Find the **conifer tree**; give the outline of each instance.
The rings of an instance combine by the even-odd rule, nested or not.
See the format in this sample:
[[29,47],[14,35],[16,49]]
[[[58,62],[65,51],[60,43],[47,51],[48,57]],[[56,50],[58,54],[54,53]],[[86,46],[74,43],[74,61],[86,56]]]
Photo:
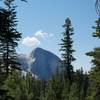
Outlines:
[[48,82],[46,90],[46,94],[44,100],[63,100],[62,95],[63,83],[61,78],[60,75],[54,75]]
[[65,24],[63,26],[65,30],[65,32],[63,32],[63,39],[61,39],[62,43],[59,45],[61,45],[61,49],[60,50],[62,53],[62,61],[65,72],[65,77],[69,79],[71,83],[73,76],[73,69],[72,62],[76,59],[73,57],[73,53],[75,50],[74,51],[72,47],[73,45],[73,41],[71,36],[74,34],[73,31],[72,24],[71,26],[71,21],[68,17],[65,21]]
[[[77,89],[78,92],[77,92],[79,100],[85,100],[87,92],[88,86],[88,77],[86,73],[84,75],[83,70],[82,68],[78,70],[76,70],[76,72],[74,74],[74,82],[77,86],[76,85]],[[73,91],[74,91],[74,90],[73,89]]]
[[13,100],[41,100],[40,98],[40,94],[41,90],[40,92],[41,85],[41,82],[38,80],[34,80],[34,79],[31,73],[27,73],[27,75],[26,76],[22,76],[22,75],[23,74],[18,71],[13,71],[13,73],[9,75],[5,82],[4,86],[3,87],[3,88],[8,90],[8,93],[6,93],[15,99]]
[[16,28],[17,24],[16,17],[16,10],[15,12],[16,6],[14,5],[14,1],[16,0],[1,0],[0,2],[3,1],[4,3],[4,7],[6,8],[0,8],[0,99],[8,100],[9,97],[11,98],[9,99],[13,98],[9,96],[7,96],[8,90],[4,89],[6,90],[2,89],[2,85],[4,84],[4,80],[7,79],[8,75],[11,71],[15,69],[19,69],[19,67],[16,67],[19,65],[17,61],[16,52],[16,48],[18,45],[18,41],[19,41],[21,37],[21,33],[18,32]]
[[99,18],[95,21],[96,25],[96,28],[94,25],[93,29],[95,29],[95,32],[93,32],[93,37],[96,37],[100,38],[100,18]]
[[[91,63],[93,64],[94,68],[98,68],[96,69],[100,70],[100,47],[96,47],[95,49],[94,47],[94,50],[90,52],[89,52],[85,54],[92,57]],[[100,20],[99,18],[96,22],[96,27],[92,27],[95,29],[95,32],[93,32],[93,37],[98,37],[96,38],[100,39],[100,34],[99,36],[100,32]]]
[[[20,71],[13,71],[13,73],[9,75],[5,81],[5,85],[4,83],[3,88],[8,90],[8,91],[7,95],[12,97],[13,99],[14,100],[21,100],[20,96],[23,94],[24,95],[25,90],[22,94],[21,91],[23,90],[19,90],[23,88],[21,87],[20,89],[20,87],[22,80],[21,73],[18,72]],[[8,98],[7,100],[9,100]]]
[[[3,95],[6,95],[6,91],[5,94],[3,89],[2,91],[2,86],[5,79],[3,71],[2,62],[2,56],[1,51],[1,47],[0,48],[0,100],[2,98],[3,99],[4,98]],[[3,29],[5,18],[4,11],[5,10],[1,9],[0,8],[0,35],[2,31]],[[2,40],[1,35],[0,36],[0,46],[1,44],[1,38]]]
[[[40,95],[41,95],[41,80],[36,80],[36,79],[35,80],[31,73],[27,73],[26,77],[25,77],[24,82],[25,82],[24,87],[23,89],[25,90],[26,93],[26,98],[27,98],[27,100],[43,100],[40,98]],[[23,98],[24,98],[24,95]],[[23,87],[23,86],[22,87]]]
[[[95,48],[94,49],[94,50],[90,52],[86,53],[87,55],[92,57],[92,60],[91,61],[93,65],[89,73],[89,85],[87,97],[87,100],[99,100],[100,98],[100,91],[97,90],[100,90],[100,46]],[[95,29],[95,32],[92,33],[93,37],[98,37],[96,38],[100,39],[100,0],[96,0],[95,6],[96,12],[99,17],[95,22],[96,24],[95,28],[94,26],[93,29]]]
[[[100,47],[97,47],[93,49],[95,50],[87,53],[86,52],[87,55],[92,57],[92,61],[91,61],[93,65],[93,66],[90,71],[89,74],[89,86],[90,84],[88,91],[88,95],[87,93],[88,97],[87,95],[87,100],[96,100],[96,97],[97,99],[99,95],[100,97],[100,92],[97,91],[100,89]],[[93,32],[93,37],[98,37],[96,38],[100,39],[100,17],[96,22],[96,27],[92,27],[95,28],[95,32]]]
[[[75,83],[74,82],[71,86],[69,97],[69,100],[81,100],[79,94],[80,96],[80,92],[77,84]],[[66,100],[67,100],[67,99],[66,98]]]
[[[91,61],[94,66],[95,67],[99,69],[100,71],[100,47],[98,47],[93,49],[95,50],[87,53],[86,52],[87,55],[92,57],[93,58],[92,61]],[[96,22],[96,26],[92,28],[96,29],[95,30],[95,32],[93,32],[93,37],[98,37],[96,38],[100,39],[100,18],[98,18],[98,20]]]
[[14,69],[19,69],[18,66],[17,58],[16,53],[16,48],[18,45],[18,41],[19,41],[21,37],[21,33],[18,32],[16,26],[17,26],[16,13],[15,8],[17,7],[14,5],[14,1],[16,0],[4,0],[5,8],[5,10],[4,15],[6,16],[4,20],[2,21],[5,21],[3,25],[2,31],[1,29],[0,32],[0,47],[1,51],[0,52],[2,60],[1,59],[2,63],[1,61],[3,67],[6,68],[3,70],[5,70],[7,77],[9,73],[9,72]]
[[41,85],[40,96],[40,100],[44,100],[46,96],[46,81],[45,80],[41,80]]

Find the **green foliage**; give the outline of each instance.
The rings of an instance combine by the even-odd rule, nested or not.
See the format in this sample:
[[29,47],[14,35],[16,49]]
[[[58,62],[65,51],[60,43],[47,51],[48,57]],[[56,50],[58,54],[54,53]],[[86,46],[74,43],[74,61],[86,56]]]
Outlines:
[[[95,69],[94,71],[94,69],[90,71],[89,77],[89,81],[90,85],[89,83],[88,93],[87,96],[88,94],[87,99],[88,100],[95,100],[98,96],[99,95],[100,95],[100,93],[98,90],[100,90],[100,70]],[[98,94],[98,93],[99,93],[99,94]]]
[[72,74],[73,76],[73,68],[72,63],[75,59],[73,56],[73,52],[76,51],[72,49],[72,46],[73,42],[71,37],[73,34],[73,29],[71,25],[71,21],[68,17],[65,21],[65,24],[63,26],[65,30],[65,32],[63,32],[63,39],[61,39],[62,43],[59,45],[61,45],[61,49],[60,50],[62,54],[61,53],[62,57],[62,63],[65,70],[64,73],[65,73],[65,77],[69,79],[71,82],[73,77]]
[[[92,51],[88,53],[87,54],[87,55],[92,57],[92,61],[91,61],[93,65],[93,66],[89,73],[89,85],[87,97],[87,100],[99,100],[100,98],[100,47],[96,48],[95,47],[94,51]],[[95,27],[93,28],[95,28],[95,32],[93,33],[93,37],[97,37],[100,38],[100,20],[99,18],[96,22],[97,26]]]
[[[65,32],[63,32],[63,39],[61,39],[62,43],[59,45],[61,45],[61,49],[60,50],[62,54],[62,64],[63,70],[62,72],[57,70],[57,71],[56,75],[53,75],[51,79],[47,81],[35,79],[30,72],[25,75],[27,76],[23,75],[20,71],[13,69],[19,69],[19,64],[17,61],[17,57],[16,48],[21,37],[21,33],[18,32],[16,27],[17,27],[16,11],[16,7],[14,3],[15,0],[4,0],[5,7],[4,9],[0,9],[0,100],[100,100],[100,47],[96,48],[92,51],[88,53],[86,53],[87,55],[92,57],[92,61],[93,67],[89,72],[88,74],[84,74],[82,69],[78,70],[77,69],[75,73],[73,70],[72,62],[76,59],[73,56],[73,52],[76,51],[72,49],[73,45],[72,34],[73,36],[73,29],[71,23],[71,21],[68,17],[65,21],[65,23],[63,26],[65,30]],[[96,27],[92,27],[96,30],[93,33],[93,37],[96,37],[100,38],[100,17],[96,22]],[[27,1],[25,0],[21,0],[25,2]]]
[[96,48],[95,47],[94,51],[92,51],[88,53],[86,53],[87,55],[92,57],[93,58],[91,62],[92,62],[94,66],[99,68],[100,70],[100,47]]
[[20,89],[19,84],[21,84],[21,79],[20,72],[19,74],[17,71],[15,72],[11,74],[13,75],[9,75],[6,81],[5,80],[4,89],[7,89],[9,91],[8,94],[9,95],[14,98],[17,98],[14,100],[22,100],[18,98],[21,96],[20,95]]
[[81,100],[85,100],[86,97],[89,84],[88,79],[88,75],[83,73],[83,70],[81,68],[80,70],[76,70],[74,78],[74,84],[76,84],[77,89],[75,90],[79,91],[77,93],[79,99]]
[[[75,83],[73,83],[71,87],[69,96],[69,100],[80,100],[80,95],[79,97],[80,93],[80,92],[77,84]],[[66,100],[67,100],[67,99],[66,98]]]
[[14,71],[11,76],[10,74],[5,82],[4,86],[3,87],[3,88],[8,90],[7,96],[8,95],[14,98],[14,100],[40,100],[41,86],[41,81],[37,80],[34,80],[33,76],[31,76],[33,75],[29,73],[25,76],[24,76],[18,71]]
[[[16,49],[15,49],[18,45],[18,41],[19,41],[21,37],[21,33],[18,32],[16,28],[17,24],[16,17],[16,13],[15,8],[16,8],[14,4],[13,5],[14,0],[1,0],[4,1],[5,8],[0,9],[0,89],[1,91],[2,89],[2,93],[0,90],[0,97],[1,95],[2,100],[4,98],[8,99],[6,98],[9,98],[6,94],[8,93],[3,91],[8,91],[7,89],[3,90],[2,88],[2,86],[4,83],[4,82],[8,76],[8,74],[14,70],[15,69],[19,69],[18,66],[19,65],[17,59]],[[6,96],[4,97],[2,95],[2,94]]]
[[71,87],[70,82],[69,80],[63,80],[63,84],[62,97],[63,99],[61,100],[69,100],[70,88]]
[[100,38],[100,18],[99,18],[95,21],[96,25],[96,28],[95,26],[93,27],[95,30],[95,32],[93,32],[93,37],[97,37]]
[[16,7],[13,2],[15,1],[13,0],[6,0],[4,1],[5,7],[5,9],[1,9],[2,14],[1,14],[4,18],[2,20],[1,25],[2,25],[0,29],[0,51],[1,49],[0,54],[1,64],[3,67],[6,73],[6,75],[10,74],[8,73],[14,70],[15,69],[19,69],[18,66],[19,65],[17,59],[16,49],[15,49],[18,45],[18,41],[19,41],[21,37],[21,33],[18,32],[16,27],[17,25],[16,14],[16,10],[15,12]]
[[58,75],[56,75],[52,77],[53,78],[49,80],[47,85],[45,99],[43,100],[62,100],[62,87],[63,89],[62,81],[61,77]]

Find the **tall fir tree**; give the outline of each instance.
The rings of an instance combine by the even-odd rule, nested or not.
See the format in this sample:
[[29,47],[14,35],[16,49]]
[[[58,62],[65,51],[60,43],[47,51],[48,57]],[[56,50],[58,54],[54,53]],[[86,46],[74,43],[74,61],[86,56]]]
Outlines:
[[[89,52],[85,54],[92,57],[91,63],[93,64],[93,68],[91,68],[99,71],[100,71],[100,47],[96,47],[95,49],[94,47],[94,50],[90,52]],[[93,32],[93,37],[98,37],[96,38],[100,39],[100,18],[98,18],[98,20],[96,22],[96,26],[92,28],[96,29],[95,30],[95,32]]]
[[[92,57],[91,63],[92,61],[93,66],[90,71],[89,74],[89,85],[90,85],[88,90],[87,99],[88,100],[100,100],[98,99],[100,96],[100,92],[98,91],[100,88],[100,47],[96,47],[95,49],[94,47],[94,50],[90,52],[86,53],[87,55]],[[95,32],[93,32],[93,37],[98,37],[96,38],[100,39],[100,18],[98,18],[98,20],[96,22],[96,27],[92,27],[95,29]]]
[[15,69],[19,69],[18,67],[17,56],[16,52],[16,48],[18,45],[18,41],[19,41],[21,37],[21,33],[18,32],[16,26],[17,26],[16,13],[15,8],[17,7],[14,5],[14,1],[16,0],[4,0],[5,8],[5,10],[4,15],[6,16],[4,21],[5,21],[3,25],[2,31],[0,33],[0,47],[1,51],[0,52],[2,60],[1,59],[2,66],[3,66],[7,76],[8,76],[9,72]]
[[7,96],[7,94],[8,90],[4,89],[2,89],[2,85],[4,84],[4,80],[6,80],[8,76],[9,73],[15,69],[19,69],[18,65],[20,64],[17,61],[16,47],[18,46],[18,41],[19,41],[21,37],[21,33],[18,32],[16,26],[17,26],[16,15],[16,10],[15,12],[16,6],[14,5],[14,1],[16,0],[1,0],[0,2],[3,1],[4,3],[4,8],[0,8],[0,98],[1,100],[5,99],[3,100],[7,100],[10,98],[8,97],[13,98],[9,96]]
[[[86,53],[87,55],[92,57],[91,63],[92,61],[93,66],[90,71],[89,74],[89,85],[90,85],[88,89],[87,100],[99,100],[100,98],[100,46],[95,48],[94,49],[94,50],[90,52]],[[95,28],[94,26],[93,29],[95,29],[95,32],[92,33],[93,37],[98,37],[96,38],[100,39],[100,0],[96,0],[95,6],[96,12],[99,17],[95,22],[96,24]]]
[[[100,47],[98,47],[93,49],[95,50],[87,53],[86,54],[86,55],[91,56],[93,58],[92,61],[91,61],[95,68],[98,68],[100,71]],[[94,36],[92,37],[98,37],[96,38],[100,39],[100,18],[99,18],[95,21],[96,25],[97,26],[93,26],[93,29],[95,29],[95,33],[94,31],[92,35]]]
[[1,84],[4,78],[3,75],[4,77],[4,72],[3,71],[4,69],[2,65],[2,52],[3,52],[1,48],[1,43],[2,45],[1,39],[2,41],[2,37],[3,33],[2,35],[3,30],[5,30],[5,23],[7,16],[5,16],[5,10],[4,9],[0,9],[0,82]]
[[62,43],[59,45],[61,45],[61,49],[60,50],[62,53],[62,62],[65,72],[64,70],[65,76],[65,77],[69,79],[70,83],[72,81],[73,75],[73,69],[72,62],[76,59],[73,57],[73,53],[75,50],[74,51],[72,47],[73,45],[73,41],[71,36],[74,34],[73,31],[72,24],[71,26],[71,21],[68,17],[65,21],[65,24],[63,26],[65,30],[65,32],[63,32],[63,39],[61,39]]

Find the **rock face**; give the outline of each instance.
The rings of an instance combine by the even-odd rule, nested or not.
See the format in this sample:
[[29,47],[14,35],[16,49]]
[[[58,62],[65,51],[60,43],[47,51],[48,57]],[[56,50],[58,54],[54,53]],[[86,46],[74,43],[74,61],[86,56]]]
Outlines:
[[25,71],[29,71],[38,76],[40,79],[47,80],[55,73],[58,65],[59,65],[60,59],[54,54],[48,51],[41,48],[37,48],[31,52],[29,56],[27,56],[23,55],[19,56],[19,60],[21,64],[23,70]]

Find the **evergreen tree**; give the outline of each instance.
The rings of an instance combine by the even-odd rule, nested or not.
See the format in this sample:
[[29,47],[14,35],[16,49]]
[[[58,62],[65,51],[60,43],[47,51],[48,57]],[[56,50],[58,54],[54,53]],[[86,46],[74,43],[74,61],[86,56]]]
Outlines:
[[0,100],[8,100],[10,98],[12,100],[12,97],[7,95],[8,90],[7,89],[3,89],[2,85],[3,85],[6,78],[5,75],[5,68],[3,63],[1,62],[3,61],[2,56],[4,52],[2,48],[3,41],[5,41],[4,37],[2,36],[4,36],[4,32],[7,26],[7,10],[2,8],[0,10]]
[[0,9],[0,75],[1,77],[4,73],[4,69],[2,61],[3,60],[2,55],[3,55],[2,44],[3,44],[2,41],[4,41],[3,35],[6,25],[7,21],[6,23],[7,19],[7,17],[6,12],[8,12],[4,9]]
[[[21,77],[21,73],[17,72],[19,71],[15,71],[11,74],[9,74],[9,75],[5,81],[5,84],[3,85],[3,89],[7,89],[8,90],[7,95],[10,96],[15,100],[22,100],[20,98],[21,94],[22,94],[19,86],[21,85],[22,78]],[[9,100],[8,98],[7,100]]]
[[[95,68],[96,68],[100,69],[100,47],[98,47],[93,49],[95,50],[87,53],[86,54],[86,55],[91,56],[93,58],[92,61],[91,61]],[[100,39],[100,19],[99,17],[97,21],[96,19],[96,26],[92,28],[96,29],[95,30],[95,32],[93,32],[93,37],[98,37],[96,38]]]
[[8,100],[8,98],[10,97],[11,98],[10,96],[8,97],[6,94],[7,94],[8,90],[6,90],[2,89],[2,84],[3,86],[4,82],[8,76],[8,75],[11,71],[15,69],[19,69],[18,65],[19,65],[17,61],[16,52],[15,48],[18,46],[18,42],[21,37],[21,33],[18,32],[16,28],[17,24],[16,17],[16,13],[15,8],[17,7],[13,4],[14,0],[1,0],[4,1],[5,7],[6,8],[0,8],[0,99]]
[[62,95],[63,84],[61,83],[63,83],[61,78],[60,75],[56,75],[52,77],[48,82],[46,90],[46,95],[44,99],[45,100],[63,100]]
[[61,100],[70,100],[69,97],[71,85],[70,86],[70,81],[68,80],[63,80],[62,83],[63,81],[62,93],[62,97],[63,99]]
[[65,71],[64,74],[65,72],[65,77],[69,79],[71,83],[73,76],[73,68],[72,63],[75,59],[73,56],[73,52],[76,51],[72,49],[72,46],[73,42],[71,36],[73,35],[72,31],[73,33],[73,29],[71,25],[71,21],[68,17],[65,21],[65,24],[63,26],[65,30],[65,32],[63,32],[63,37],[65,38],[61,39],[62,43],[59,45],[61,45],[61,49],[60,50],[62,53],[62,60],[63,66],[65,70]]
[[[69,100],[83,100],[79,98],[81,97],[79,96],[80,94],[78,86],[76,83],[73,83],[71,87],[69,96]],[[66,98],[66,100],[67,100],[67,99]]]
[[45,80],[41,80],[41,85],[40,96],[40,100],[44,100],[46,96],[46,81]]
[[[100,47],[97,48],[95,48],[94,51],[92,51],[88,53],[86,53],[87,55],[92,57],[92,61],[91,61],[93,65],[93,66],[90,72],[89,73],[89,86],[90,84],[88,91],[88,95],[87,93],[88,97],[87,95],[87,100],[97,100],[99,99],[96,99],[100,97],[100,92],[97,91],[100,89]],[[98,37],[99,40],[100,38],[100,20],[99,18],[96,22],[96,27],[93,28],[95,28],[95,32],[93,33],[93,37]]]
[[27,73],[27,74],[28,75],[24,76],[18,71],[13,71],[12,75],[10,74],[6,80],[4,85],[3,88],[8,90],[8,91],[7,95],[12,97],[13,98],[15,99],[13,100],[42,100],[40,99],[41,87],[41,81],[39,80],[34,80],[34,79],[31,73]]
[[[41,80],[34,79],[34,78],[31,73],[27,73],[27,74],[24,80],[23,81],[25,82],[23,90],[23,93],[25,89],[26,97],[27,99],[25,100],[43,100],[39,97],[41,97],[41,90],[42,92],[41,88],[41,84],[42,84]],[[23,87],[23,86],[22,85],[22,87]],[[24,99],[24,96],[23,97]]]
[[95,21],[96,25],[96,28],[94,25],[93,29],[95,29],[95,32],[93,32],[93,37],[96,37],[100,38],[100,18],[99,18]]
[[15,9],[16,7],[13,2],[16,0],[6,0],[4,1],[5,7],[4,17],[5,16],[6,16],[4,20],[2,21],[5,21],[3,25],[3,27],[0,31],[0,47],[1,51],[0,52],[2,60],[1,59],[2,66],[3,66],[6,73],[7,76],[11,70],[12,71],[14,69],[19,69],[18,66],[17,58],[16,53],[16,48],[18,45],[18,41],[19,41],[21,37],[21,33],[18,32],[16,28],[17,24],[16,17],[16,13]]
[[74,82],[77,86],[76,85],[77,89],[78,92],[77,92],[79,100],[85,100],[87,94],[88,84],[88,77],[86,73],[84,75],[83,70],[82,68],[78,70],[77,69],[74,75]]

